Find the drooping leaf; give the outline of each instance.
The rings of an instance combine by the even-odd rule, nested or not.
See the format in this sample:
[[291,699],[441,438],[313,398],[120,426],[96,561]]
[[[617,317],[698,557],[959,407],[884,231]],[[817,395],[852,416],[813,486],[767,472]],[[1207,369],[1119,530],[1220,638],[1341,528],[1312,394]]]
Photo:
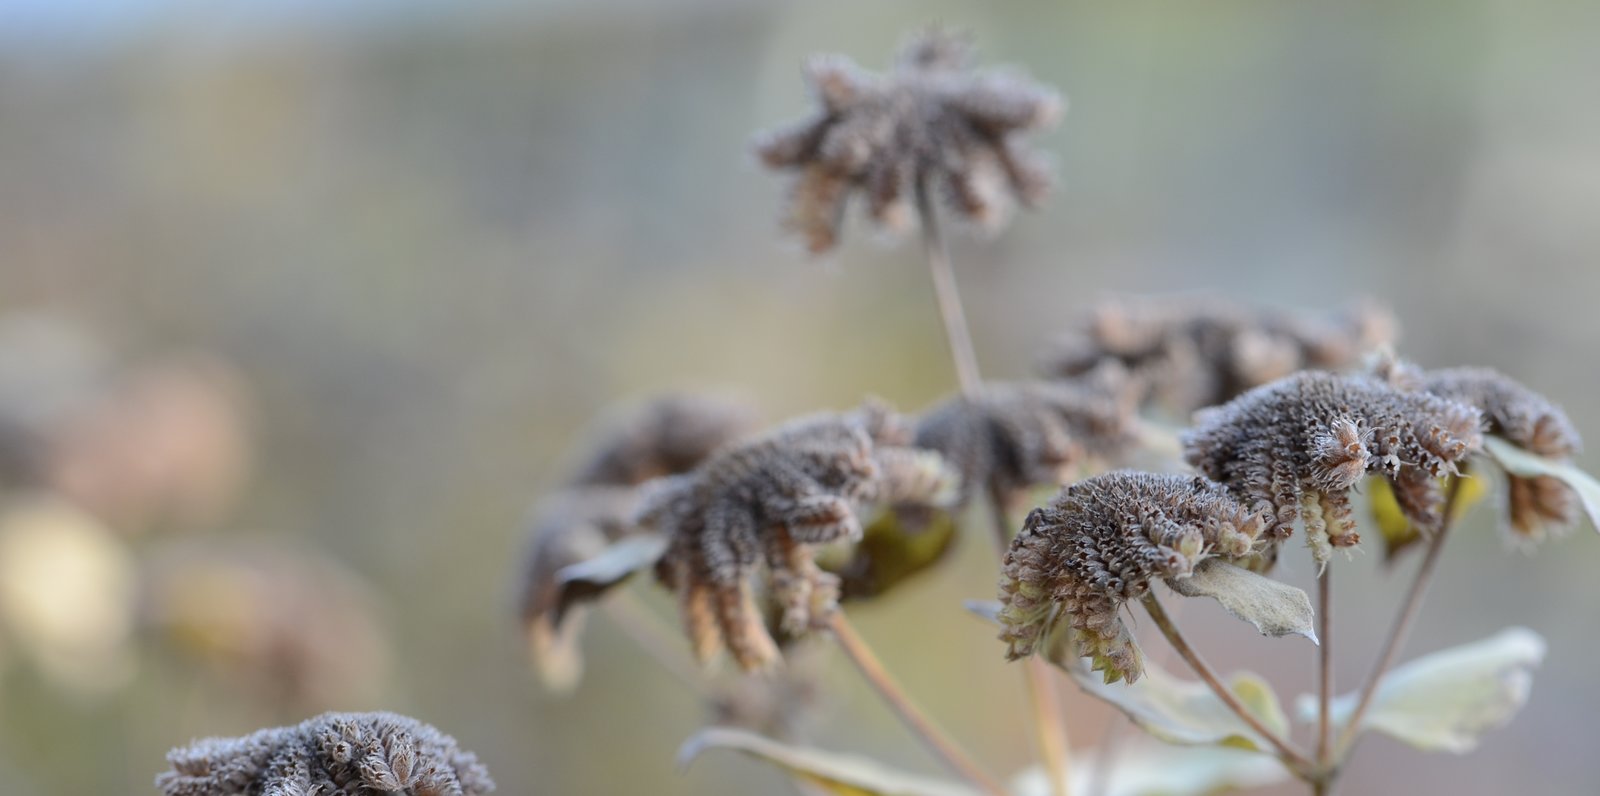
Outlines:
[[868,758],[784,744],[745,730],[723,727],[702,729],[684,743],[677,756],[680,767],[685,767],[708,749],[725,749],[737,751],[779,766],[797,779],[842,796],[975,796],[976,792],[957,784],[900,772]]
[[[1399,554],[1422,539],[1421,533],[1402,512],[1390,483],[1385,478],[1373,477],[1366,480],[1370,508],[1385,545],[1385,562],[1393,562]],[[1460,517],[1487,494],[1486,480],[1482,478],[1469,477],[1462,481],[1457,491],[1453,516]],[[1441,487],[1445,493],[1449,493],[1448,483],[1442,483]]]
[[1174,591],[1188,597],[1213,597],[1231,614],[1253,625],[1261,634],[1276,637],[1298,634],[1318,643],[1314,628],[1314,612],[1308,595],[1302,590],[1239,567],[1218,558],[1210,558],[1199,563],[1190,576],[1168,582]]
[[1509,474],[1525,477],[1549,476],[1561,481],[1576,493],[1592,525],[1600,531],[1600,482],[1569,462],[1549,459],[1530,452],[1497,436],[1484,436],[1484,450]]
[[899,506],[883,508],[864,528],[862,539],[849,548],[842,560],[818,559],[823,568],[839,576],[842,599],[850,601],[877,597],[935,566],[953,549],[957,535],[957,522],[954,515],[942,509],[914,506]]
[[[1542,662],[1547,648],[1543,638],[1527,628],[1513,627],[1487,639],[1424,656],[1392,670],[1380,684],[1362,721],[1362,730],[1376,730],[1422,750],[1464,753],[1476,747],[1480,735],[1509,721],[1526,701],[1532,684],[1532,670]],[[1341,727],[1349,721],[1359,695],[1354,693],[1338,697],[1331,706],[1331,717]],[[1296,713],[1305,721],[1317,720],[1316,698],[1302,694],[1296,701]]]
[[[1219,745],[1270,752],[1272,747],[1201,682],[1182,680],[1147,662],[1144,677],[1135,683],[1108,685],[1091,673],[1078,669],[1065,670],[1085,692],[1116,707],[1147,733],[1167,743],[1183,745]],[[1288,720],[1269,684],[1253,673],[1242,672],[1234,675],[1227,685],[1250,712],[1274,733],[1282,734],[1287,730]]]
[[579,602],[592,600],[637,572],[654,565],[666,549],[667,540],[659,534],[639,534],[623,538],[597,555],[559,570],[556,577],[561,590],[555,613],[555,620],[558,626],[566,611]]
[[[1223,747],[1172,747],[1144,743],[1116,754],[1110,770],[1103,777],[1094,769],[1101,758],[1094,749],[1077,750],[1071,774],[1072,793],[1088,793],[1095,782],[1101,785],[1095,792],[1103,796],[1198,796],[1239,789],[1269,786],[1287,780],[1290,774],[1277,760],[1256,753]],[[1015,796],[1051,796],[1050,784],[1043,769],[1035,765],[1013,777],[1012,787]]]

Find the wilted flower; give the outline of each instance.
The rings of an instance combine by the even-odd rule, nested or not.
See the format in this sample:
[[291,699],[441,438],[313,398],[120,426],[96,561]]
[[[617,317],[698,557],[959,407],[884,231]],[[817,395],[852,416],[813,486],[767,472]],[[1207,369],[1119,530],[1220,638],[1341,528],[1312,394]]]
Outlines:
[[955,395],[921,415],[916,423],[916,446],[937,451],[962,474],[961,504],[967,503],[979,490],[988,489],[1009,502],[1029,487],[1061,483],[1091,458],[1118,459],[1136,442],[1135,394],[1126,379],[1105,378],[1075,382],[990,383],[975,397]]
[[[1482,411],[1486,433],[1496,435],[1530,452],[1546,458],[1563,461],[1575,455],[1581,449],[1581,437],[1564,412],[1549,400],[1492,368],[1465,367],[1426,371],[1393,359],[1378,363],[1378,373],[1400,388],[1415,389],[1472,406]],[[1577,496],[1559,480],[1549,476],[1522,477],[1506,473],[1509,530],[1519,539],[1536,541],[1543,538],[1547,530],[1564,530],[1577,522]]]
[[1355,366],[1363,354],[1392,341],[1396,327],[1391,313],[1373,304],[1358,304],[1325,317],[1241,305],[1218,297],[1122,297],[1109,299],[1091,308],[1046,356],[1042,369],[1051,376],[1072,377],[1113,361],[1121,364],[1147,385],[1152,399],[1180,413],[1225,402],[1252,388],[1304,369],[1332,370]]
[[838,581],[815,565],[813,547],[860,537],[862,527],[855,512],[859,503],[880,500],[887,494],[884,465],[907,460],[892,450],[909,442],[910,431],[895,414],[873,403],[852,413],[818,415],[791,421],[770,432],[721,450],[690,474],[647,497],[640,513],[641,525],[669,535],[669,548],[656,569],[663,582],[679,594],[684,622],[698,660],[707,661],[725,646],[744,670],[772,666],[781,657],[756,601],[754,577],[765,567],[769,595],[780,609],[780,628],[789,635],[801,635],[835,608]]
[[571,483],[578,486],[635,485],[653,478],[686,472],[719,447],[753,430],[758,422],[758,413],[749,404],[732,398],[708,395],[675,393],[655,396],[640,405],[617,412],[615,416],[603,422],[584,462],[577,469]]
[[1107,682],[1138,679],[1142,672],[1141,656],[1130,632],[1117,614],[1124,603],[1147,594],[1152,578],[1171,580],[1187,577],[1204,556],[1214,554],[1237,560],[1251,555],[1268,518],[1247,508],[1220,485],[1194,477],[1118,472],[1085,479],[1067,487],[1049,504],[1030,513],[1004,559],[1000,590],[1002,639],[1008,643],[1007,658],[1014,660],[1032,654],[1056,621],[1064,617],[1075,632],[1077,653],[1093,660],[1093,670],[1103,671]]
[[[1351,547],[1359,542],[1350,505],[1349,490],[1370,473],[1388,478],[1404,512],[1418,527],[1432,529],[1438,522],[1443,496],[1437,479],[1456,472],[1458,463],[1481,446],[1480,414],[1474,407],[1419,392],[1403,392],[1375,378],[1304,372],[1255,389],[1222,406],[1197,412],[1196,427],[1183,436],[1186,460],[1207,477],[1224,484],[1253,509],[1270,515],[1268,535],[1277,542],[1289,537],[1296,518],[1303,521],[1315,561],[1325,565],[1333,547]],[[1259,564],[1266,566],[1275,559],[1275,546]]]
[[805,79],[820,107],[814,114],[793,126],[762,135],[755,149],[767,167],[799,171],[792,188],[784,224],[802,237],[813,254],[834,248],[848,195],[858,189],[865,195],[872,220],[887,228],[901,227],[907,215],[905,193],[919,185],[942,191],[948,205],[961,216],[990,227],[1001,222],[1012,200],[1031,206],[1049,189],[1049,168],[1016,140],[1016,134],[1048,127],[1059,117],[1063,103],[1056,93],[1011,71],[970,71],[968,41],[934,28],[909,40],[888,75],[872,75],[841,55],[814,56],[806,65]]
[[240,738],[208,738],[168,752],[172,770],[159,774],[154,783],[168,796],[312,796],[335,793],[368,796],[403,793],[407,796],[476,796],[492,792],[495,786],[487,770],[472,753],[460,749],[454,739],[431,726],[394,713],[326,713],[295,726],[265,729]]

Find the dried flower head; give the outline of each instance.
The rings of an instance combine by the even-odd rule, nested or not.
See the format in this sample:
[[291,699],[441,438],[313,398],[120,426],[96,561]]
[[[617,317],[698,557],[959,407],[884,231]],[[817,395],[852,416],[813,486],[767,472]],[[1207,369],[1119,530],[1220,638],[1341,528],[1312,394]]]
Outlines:
[[884,451],[909,441],[909,430],[899,418],[882,406],[871,404],[852,413],[818,415],[791,421],[770,432],[721,450],[689,475],[647,497],[639,515],[643,526],[669,535],[669,548],[656,569],[663,582],[679,594],[684,622],[698,660],[707,661],[725,646],[744,670],[755,670],[773,665],[781,658],[756,601],[754,577],[764,568],[768,576],[767,589],[781,612],[780,625],[785,634],[800,636],[835,607],[838,581],[817,567],[812,547],[861,536],[856,505],[884,496]]
[[486,769],[472,753],[461,750],[454,739],[429,725],[393,713],[327,713],[291,727],[264,729],[240,738],[208,738],[168,752],[172,770],[159,774],[154,783],[168,796],[310,796],[335,793],[362,796],[403,793],[409,796],[475,796],[492,792],[495,786]]
[[[1476,408],[1425,393],[1405,392],[1374,378],[1303,372],[1252,390],[1224,405],[1196,413],[1196,428],[1184,435],[1185,457],[1206,477],[1224,484],[1252,508],[1273,517],[1267,534],[1278,542],[1291,536],[1294,520],[1302,520],[1315,560],[1325,565],[1333,547],[1351,547],[1359,542],[1348,493],[1368,473],[1388,478],[1405,514],[1422,529],[1436,527],[1443,498],[1437,479],[1456,472],[1458,463],[1481,446],[1481,416]],[[1271,565],[1275,547],[1260,564]]]
[[1228,401],[1245,391],[1304,369],[1341,369],[1356,365],[1363,354],[1393,340],[1396,325],[1389,311],[1364,302],[1323,317],[1241,305],[1218,297],[1183,297],[1118,297],[1097,304],[1060,339],[1042,366],[1050,376],[1069,377],[1084,373],[1109,361],[1118,362],[1147,384],[1151,399],[1182,413]]
[[908,216],[906,193],[919,187],[941,190],[949,207],[960,216],[990,228],[1001,223],[1014,200],[1030,207],[1043,197],[1050,184],[1049,166],[1019,143],[1016,134],[1052,126],[1061,114],[1062,102],[1058,94],[1010,70],[971,71],[967,40],[933,28],[910,39],[890,73],[870,74],[842,55],[815,56],[806,64],[805,79],[820,108],[798,124],[762,135],[755,145],[759,157],[769,168],[796,171],[784,225],[801,236],[812,253],[820,253],[835,247],[846,201],[854,189],[864,193],[872,221],[891,230],[903,226]]
[[1251,556],[1268,518],[1248,509],[1220,485],[1190,476],[1118,472],[1086,479],[1067,487],[1048,505],[1032,511],[1004,559],[1000,590],[1002,639],[1008,643],[1008,658],[1014,660],[1031,654],[1057,620],[1065,616],[1074,631],[1078,654],[1092,659],[1094,670],[1104,672],[1106,681],[1137,680],[1142,672],[1141,656],[1129,630],[1117,614],[1124,603],[1147,594],[1152,578],[1171,580],[1187,577],[1204,556],[1215,553],[1234,559]]
[[581,486],[608,485],[635,485],[654,478],[688,471],[719,447],[753,430],[758,422],[758,413],[747,403],[727,397],[695,394],[664,394],[652,398],[641,405],[621,411],[601,425],[588,457],[577,469],[571,483]]
[[1097,378],[1070,382],[990,383],[975,398],[955,395],[922,414],[916,425],[916,446],[938,452],[962,473],[962,486],[959,504],[966,504],[980,489],[988,489],[1010,502],[1020,492],[1034,486],[1062,483],[1090,459],[1118,459],[1136,442],[1135,392],[1126,379]]
[[[1424,371],[1396,359],[1381,360],[1376,367],[1378,374],[1401,388],[1416,389],[1478,408],[1483,414],[1486,433],[1496,435],[1533,453],[1555,460],[1568,460],[1581,449],[1581,437],[1562,409],[1542,396],[1494,369],[1471,367]],[[1506,474],[1509,529],[1514,538],[1526,541],[1540,541],[1547,532],[1568,529],[1578,520],[1577,496],[1559,480],[1548,476],[1522,477]]]

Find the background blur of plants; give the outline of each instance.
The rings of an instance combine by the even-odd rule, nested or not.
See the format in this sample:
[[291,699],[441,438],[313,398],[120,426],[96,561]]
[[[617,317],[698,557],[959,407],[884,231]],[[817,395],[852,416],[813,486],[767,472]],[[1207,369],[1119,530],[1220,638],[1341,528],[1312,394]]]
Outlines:
[[[560,476],[576,431],[602,404],[666,387],[730,385],[777,417],[878,393],[909,411],[950,390],[952,379],[915,257],[847,239],[840,268],[812,265],[772,244],[778,186],[746,154],[747,133],[802,110],[798,63],[812,50],[840,50],[875,68],[904,31],[936,17],[973,30],[984,61],[1019,62],[1069,96],[1066,121],[1038,142],[1059,158],[1060,189],[992,247],[956,240],[968,310],[988,375],[1017,377],[1069,312],[1102,293],[1207,288],[1257,301],[1326,308],[1367,293],[1390,302],[1403,321],[1403,352],[1424,365],[1482,362],[1564,402],[1579,429],[1600,429],[1600,312],[1600,106],[1593,102],[1600,6],[1584,2],[1246,3],[878,4],[864,17],[854,3],[608,2],[405,9],[360,2],[334,13],[307,2],[232,8],[162,0],[60,4],[23,0],[0,11],[0,394],[70,419],[73,458],[53,483],[100,518],[8,500],[8,522],[101,523],[146,587],[128,644],[92,671],[53,672],[26,632],[0,632],[0,770],[7,794],[145,793],[167,747],[199,734],[237,734],[329,709],[393,708],[445,727],[486,761],[507,793],[783,792],[779,774],[729,756],[676,777],[670,756],[703,717],[697,704],[596,616],[587,644],[588,676],[571,698],[544,696],[528,672],[511,605],[527,504]],[[1411,657],[1516,622],[1538,629],[1552,646],[1524,713],[1470,757],[1420,756],[1370,737],[1346,780],[1348,792],[1510,792],[1534,776],[1549,793],[1593,792],[1600,763],[1569,751],[1600,711],[1591,530],[1529,556],[1502,556],[1491,511],[1468,516],[1409,647]],[[942,568],[856,618],[909,688],[982,757],[1014,770],[1031,755],[1019,689],[990,628],[962,614],[960,599],[993,597],[992,563],[968,561]],[[830,666],[816,737],[908,768],[934,768],[841,665]],[[1385,578],[1375,545],[1341,576],[1341,684],[1363,675],[1403,579]],[[1219,669],[1249,665],[1292,692],[1312,688],[1310,647],[1267,643],[1207,604],[1185,610]],[[1072,698],[1074,736],[1093,739],[1106,709]],[[70,385],[65,405],[26,393],[43,378]],[[113,620],[88,631],[90,648],[124,632]],[[302,609],[258,596],[315,590]],[[988,558],[987,539],[971,537],[959,555]],[[1292,561],[1286,579],[1308,587],[1310,565]]]

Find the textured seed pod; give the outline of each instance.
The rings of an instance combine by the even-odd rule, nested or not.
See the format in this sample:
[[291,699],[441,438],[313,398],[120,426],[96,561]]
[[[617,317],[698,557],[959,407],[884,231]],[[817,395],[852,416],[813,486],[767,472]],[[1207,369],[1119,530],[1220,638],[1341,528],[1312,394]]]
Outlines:
[[[1581,437],[1562,409],[1541,395],[1493,369],[1470,367],[1423,371],[1405,363],[1392,360],[1380,363],[1377,371],[1398,386],[1415,389],[1476,407],[1483,413],[1486,432],[1503,438],[1531,452],[1551,459],[1568,460],[1581,449]],[[1540,541],[1548,532],[1569,529],[1578,519],[1577,496],[1559,480],[1546,476],[1528,478],[1507,474],[1508,529],[1515,540]]]
[[[1196,413],[1196,427],[1183,436],[1185,457],[1202,475],[1224,484],[1252,508],[1272,516],[1267,535],[1278,541],[1290,537],[1295,519],[1303,521],[1315,560],[1325,565],[1333,547],[1351,547],[1359,542],[1348,493],[1366,474],[1381,475],[1391,481],[1404,512],[1421,528],[1435,528],[1442,499],[1437,479],[1456,472],[1458,463],[1481,447],[1480,412],[1471,406],[1424,393],[1402,391],[1376,378],[1303,372],[1250,391],[1226,404]],[[1273,550],[1260,563],[1264,568],[1274,560]]]
[[1237,559],[1251,556],[1269,519],[1248,509],[1221,486],[1195,477],[1118,472],[1085,479],[1067,487],[1048,505],[1030,513],[1004,559],[1000,589],[1002,638],[1008,644],[1007,657],[1013,660],[1032,654],[1056,621],[1066,620],[1073,630],[1078,654],[1092,659],[1094,670],[1103,672],[1107,682],[1138,680],[1142,672],[1141,656],[1129,630],[1117,614],[1125,602],[1147,594],[1151,579],[1184,579],[1205,555],[1218,554]]
[[759,414],[747,403],[727,397],[691,394],[666,394],[654,397],[639,406],[617,411],[595,432],[589,455],[577,468],[571,483],[576,486],[636,485],[650,479],[688,471],[719,447],[755,429]]
[[963,476],[958,504],[964,504],[986,488],[1010,501],[1029,487],[1062,483],[1091,458],[1117,460],[1134,446],[1136,424],[1134,392],[1125,388],[1129,382],[1101,380],[1072,382],[990,383],[975,398],[954,395],[921,415],[916,423],[916,447],[937,451]]
[[968,66],[969,46],[966,40],[934,28],[909,40],[889,74],[871,74],[841,55],[814,56],[805,67],[805,79],[819,106],[813,114],[794,125],[760,135],[754,149],[769,168],[797,172],[783,221],[788,230],[800,236],[813,254],[835,247],[847,199],[856,191],[865,196],[871,218],[878,225],[894,232],[910,218],[907,195],[919,181],[942,193],[945,202],[958,216],[991,228],[1003,223],[1013,202],[1032,207],[1047,191],[1051,180],[1048,165],[1018,142],[1018,134],[1054,125],[1063,103],[1056,93],[1012,71],[972,71]]
[[1362,355],[1393,340],[1395,324],[1390,312],[1371,304],[1358,304],[1324,317],[1247,306],[1219,298],[1202,296],[1174,297],[1116,297],[1094,306],[1059,339],[1043,359],[1042,370],[1052,377],[1071,377],[1113,361],[1121,364],[1148,387],[1150,399],[1180,413],[1225,402],[1250,389],[1304,369],[1337,370],[1357,365]]
[[639,513],[640,525],[667,535],[670,544],[657,569],[658,577],[679,595],[686,630],[697,658],[704,663],[725,647],[744,670],[756,670],[776,664],[780,657],[757,601],[755,577],[765,571],[768,595],[779,608],[781,630],[788,635],[801,636],[836,606],[838,581],[818,568],[811,548],[861,536],[856,504],[875,499],[883,490],[878,446],[908,441],[909,429],[885,407],[870,405],[852,413],[818,415],[791,421],[770,432],[724,448],[690,474],[648,495]]
[[291,727],[264,729],[240,738],[208,738],[171,751],[167,756],[172,769],[159,775],[154,783],[168,796],[317,796],[321,794],[436,796],[473,796],[492,792],[495,786],[486,769],[472,753],[461,750],[453,738],[428,725],[394,713],[327,713]]

